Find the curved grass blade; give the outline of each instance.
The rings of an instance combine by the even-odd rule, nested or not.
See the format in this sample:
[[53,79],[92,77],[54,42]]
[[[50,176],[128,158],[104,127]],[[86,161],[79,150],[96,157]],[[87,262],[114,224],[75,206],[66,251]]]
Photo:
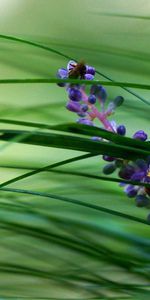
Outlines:
[[137,186],[137,185],[139,186],[143,186],[149,188],[150,188],[150,184],[148,183],[141,182],[129,180],[125,180],[125,179],[111,177],[101,176],[90,174],[89,174],[82,172],[73,171],[57,170],[49,170],[50,172],[62,174],[77,176],[79,176],[87,178],[99,180],[111,182],[122,183],[129,184]]
[[[150,184],[149,183],[133,181],[131,180],[127,180],[119,178],[110,177],[95,175],[82,172],[76,171],[57,170],[56,170],[50,169],[44,171],[49,172],[50,172],[54,173],[70,175],[75,176],[79,176],[87,178],[99,180],[111,182],[122,183],[134,185],[143,186],[149,188],[150,188]],[[13,169],[21,169],[32,170],[34,169],[35,171],[39,169],[37,168],[27,167],[13,166],[5,165],[1,165],[0,167],[4,168]]]
[[73,59],[69,56],[61,52],[47,46],[31,41],[20,38],[14,36],[4,35],[0,35],[0,38],[3,39],[10,40],[21,43],[30,45],[31,46],[32,46],[43,49],[56,54],[65,58],[70,59],[72,60]]
[[41,197],[51,198],[60,201],[62,201],[73,204],[86,207],[87,208],[92,209],[106,213],[120,217],[133,221],[149,225],[148,222],[137,217],[131,216],[130,215],[106,208],[96,205],[84,202],[80,200],[67,198],[62,196],[50,194],[51,193],[38,192],[29,190],[10,188],[1,188],[2,191],[10,192],[27,194],[34,195]]
[[89,152],[96,155],[101,154],[106,154],[115,157],[129,159],[134,160],[137,158],[145,158],[149,155],[149,151],[122,145],[99,141],[95,141],[85,138],[76,137],[67,135],[48,133],[43,133],[39,132],[39,133],[32,132],[32,135],[27,135],[28,131],[18,130],[0,130],[0,140],[10,141],[19,135],[24,135],[24,139],[19,142],[22,143],[41,146],[60,148],[63,149],[77,150],[78,151]]
[[113,132],[108,131],[104,129],[94,126],[89,126],[82,124],[68,123],[70,124],[63,124],[52,126],[49,129],[57,130],[62,131],[75,133],[87,135],[92,136],[96,136],[101,137],[114,143],[121,145],[133,147],[133,148],[144,149],[150,152],[150,144],[147,142],[142,142],[142,141],[127,137],[122,136]]
[[[75,59],[61,52],[56,50],[53,48],[48,47],[38,43],[32,42],[34,41],[29,41],[24,39],[13,36],[4,35],[0,35],[0,38],[10,40],[21,43],[28,44],[28,45],[43,49],[44,50],[52,52],[61,56],[68,59],[72,59],[76,61]],[[134,92],[130,90],[125,87],[120,85],[120,87],[137,98],[139,99],[146,104],[150,105],[150,103],[141,96]],[[113,80],[109,77],[103,73],[97,70],[96,69],[96,73],[107,79],[111,82],[116,82]]]
[[127,137],[122,136],[117,134],[95,126],[89,126],[82,124],[69,123],[65,123],[58,125],[51,125],[47,124],[30,122],[14,120],[6,119],[0,119],[0,123],[13,124],[18,125],[22,125],[28,127],[35,127],[39,129],[47,129],[57,131],[72,132],[70,133],[81,134],[91,136],[98,136],[117,144],[126,146],[130,146],[134,148],[144,149],[145,150],[150,151],[150,144],[147,142],[142,142],[142,141]]
[[95,155],[91,154],[87,154],[83,155],[75,157],[65,160],[49,165],[35,170],[29,172],[22,175],[16,177],[5,182],[0,184],[0,188],[8,185],[15,182],[26,178],[40,173],[46,171],[51,170],[49,169],[54,168],[60,166],[77,161],[88,158],[96,155],[94,154]]

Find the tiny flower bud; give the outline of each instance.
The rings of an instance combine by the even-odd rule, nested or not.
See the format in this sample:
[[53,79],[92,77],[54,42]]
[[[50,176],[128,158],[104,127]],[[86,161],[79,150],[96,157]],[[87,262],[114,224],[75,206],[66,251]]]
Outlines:
[[87,112],[88,108],[88,105],[87,104],[83,104],[82,106],[81,104],[81,109],[83,112]]
[[96,103],[96,99],[95,95],[90,95],[88,98],[88,102],[91,104],[95,104]]
[[131,198],[136,196],[137,194],[137,188],[132,185],[128,185],[125,189],[125,194],[126,192],[127,196]]
[[116,168],[115,164],[112,163],[110,164],[105,165],[103,169],[103,173],[106,175],[112,174],[116,169]]
[[148,137],[146,133],[142,130],[140,130],[136,132],[133,136],[134,139],[139,139],[137,140],[145,141]]
[[86,65],[86,73],[88,74],[95,75],[95,68],[94,68],[90,66]]
[[126,133],[126,129],[124,125],[119,125],[117,128],[117,133],[120,135],[124,136]]
[[68,92],[68,93],[70,100],[75,101],[80,101],[82,99],[82,95],[80,91],[79,90],[74,88],[70,88]]
[[85,74],[84,77],[85,80],[93,80],[94,78],[95,77],[91,74]]
[[70,100],[67,104],[66,107],[69,111],[78,113],[79,112],[80,112],[81,105],[77,102],[73,101]]
[[[58,77],[56,78],[65,79],[68,77],[68,73],[66,69],[62,68],[60,68],[57,73],[56,75]],[[58,86],[63,87],[67,84],[65,83],[57,83]]]

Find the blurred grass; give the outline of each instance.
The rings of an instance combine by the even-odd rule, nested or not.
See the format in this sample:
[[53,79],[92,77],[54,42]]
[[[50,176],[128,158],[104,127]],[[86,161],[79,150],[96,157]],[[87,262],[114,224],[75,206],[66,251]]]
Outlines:
[[[149,299],[150,267],[150,254],[149,229],[147,225],[85,207],[62,202],[41,196],[22,194],[9,191],[1,191],[0,210],[0,299],[40,299],[141,299]],[[17,36],[52,48],[78,60],[83,59],[89,64],[93,65],[100,72],[116,81],[129,82],[140,84],[149,84],[150,62],[149,58],[150,32],[148,13],[150,6],[149,1],[128,1],[74,0],[0,0],[1,34]],[[148,212],[146,209],[140,209],[135,206],[134,200],[127,198],[117,183],[107,182],[66,174],[62,171],[78,172],[82,171],[88,174],[101,175],[103,163],[100,157],[93,157],[85,160],[59,167],[56,172],[45,172],[12,184],[9,188],[16,189],[22,189],[61,196],[99,206],[145,220]],[[55,84],[29,85],[0,85],[1,118],[25,121],[38,122],[53,125],[70,122],[75,122],[75,116],[65,110],[66,94],[64,89],[58,88]],[[58,68],[66,66],[68,60],[54,53],[19,43],[0,39],[0,79],[48,78],[54,77]],[[82,154],[77,151],[66,150],[20,144],[8,144],[4,147],[5,142],[0,142],[1,154],[0,158],[1,174],[1,183],[25,173],[28,168],[32,170]],[[149,106],[142,103],[139,99],[118,87],[108,87],[108,101],[117,95],[122,95],[126,98],[124,105],[118,109],[114,117],[118,124],[127,124],[127,135],[131,136],[137,130],[142,129],[148,132]],[[15,129],[26,130],[26,127],[0,123],[1,129]],[[149,102],[149,90],[132,90]],[[97,74],[95,79],[104,80],[102,76]]]

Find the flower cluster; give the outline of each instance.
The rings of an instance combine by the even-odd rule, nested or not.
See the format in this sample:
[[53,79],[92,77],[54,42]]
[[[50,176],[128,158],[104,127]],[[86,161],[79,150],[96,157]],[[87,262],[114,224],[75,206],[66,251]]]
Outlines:
[[[63,79],[71,78],[91,80],[91,86],[88,95],[85,91],[85,85],[83,84],[57,83],[60,87],[65,87],[68,95],[68,102],[65,107],[70,111],[77,114],[78,118],[77,121],[78,123],[87,125],[94,126],[94,120],[98,119],[106,130],[111,131],[120,135],[125,136],[126,132],[126,127],[122,124],[117,126],[116,122],[108,119],[115,111],[116,108],[123,104],[124,100],[122,96],[118,96],[105,107],[105,105],[107,98],[107,93],[104,87],[98,84],[92,84],[92,80],[94,79],[95,71],[93,67],[83,64],[82,62],[78,64],[73,61],[69,61],[66,69],[62,68],[58,70],[57,77]],[[107,155],[103,155],[103,160],[108,162],[103,169],[103,173],[107,175],[111,174],[115,171],[118,171],[118,175],[121,179],[135,181],[137,185],[127,184],[123,182],[119,185],[124,186],[124,190],[128,197],[135,198],[136,204],[139,207],[150,207],[150,189],[140,186],[139,187],[138,182],[150,183],[150,155],[147,160],[139,159],[135,161],[129,161],[115,157],[111,157]],[[140,130],[134,133],[133,138],[145,142],[148,137],[144,131]],[[103,140],[99,137],[93,137],[92,140]],[[95,105],[98,102],[100,105],[100,112]],[[150,222],[150,213],[148,216],[148,222]]]
[[[66,108],[70,111],[76,113],[78,117],[77,122],[81,124],[91,125],[92,126],[94,125],[93,120],[96,118],[102,123],[105,129],[111,131],[116,132],[114,121],[108,121],[108,117],[113,114],[116,108],[122,104],[124,100],[122,96],[118,96],[111,102],[109,104],[105,110],[104,106],[107,98],[107,94],[105,88],[98,84],[92,84],[88,95],[86,94],[85,89],[85,84],[78,84],[58,83],[58,85],[62,87],[66,87],[66,90],[68,94],[68,102]],[[93,81],[95,73],[95,69],[91,66],[85,65],[85,71],[84,73],[82,64],[80,70],[80,64],[70,61],[67,66],[67,69],[62,68],[57,71],[57,77],[61,79],[74,78],[82,78]],[[98,100],[101,107],[101,111],[98,110],[95,105]],[[116,129],[123,133],[125,129],[123,125]]]

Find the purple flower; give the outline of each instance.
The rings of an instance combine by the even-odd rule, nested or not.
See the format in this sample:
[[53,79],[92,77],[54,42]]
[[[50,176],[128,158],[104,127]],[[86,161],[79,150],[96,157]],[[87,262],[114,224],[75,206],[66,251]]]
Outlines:
[[136,196],[137,194],[138,188],[132,185],[127,185],[126,189],[125,187],[125,192],[129,198],[130,196],[131,198]]
[[95,74],[95,68],[90,66],[86,65],[86,73],[89,74],[90,74],[94,76]]
[[82,99],[82,95],[80,91],[80,90],[74,88],[70,88],[68,92],[68,97],[69,95],[70,100],[75,101],[80,101]]
[[96,96],[94,95],[90,95],[88,98],[88,102],[91,104],[95,104],[96,102]]
[[67,104],[66,107],[69,111],[79,113],[81,109],[81,105],[77,102],[73,101],[70,100]]
[[148,137],[146,133],[142,130],[140,130],[136,132],[133,136],[134,139],[137,139],[142,141],[146,141],[146,140]]
[[[68,73],[66,69],[62,68],[61,67],[58,71],[56,77],[57,75],[57,78],[63,79],[67,79],[68,75]],[[66,83],[62,83],[64,82],[60,83],[56,83],[61,87],[67,86],[66,85]]]
[[94,78],[95,77],[91,74],[85,74],[84,77],[85,80],[93,80]]
[[124,125],[119,125],[117,128],[117,133],[120,135],[124,136],[126,133],[126,129]]

